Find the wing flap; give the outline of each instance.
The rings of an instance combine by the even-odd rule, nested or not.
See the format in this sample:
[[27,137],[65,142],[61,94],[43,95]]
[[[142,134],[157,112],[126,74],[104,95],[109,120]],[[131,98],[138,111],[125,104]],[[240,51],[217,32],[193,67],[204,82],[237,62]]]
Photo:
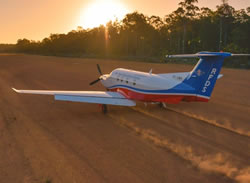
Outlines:
[[137,104],[133,101],[125,98],[118,98],[106,97],[102,97],[84,96],[80,96],[62,95],[55,95],[55,100],[65,101],[78,102],[92,103],[101,104],[117,105],[120,106],[134,106]]

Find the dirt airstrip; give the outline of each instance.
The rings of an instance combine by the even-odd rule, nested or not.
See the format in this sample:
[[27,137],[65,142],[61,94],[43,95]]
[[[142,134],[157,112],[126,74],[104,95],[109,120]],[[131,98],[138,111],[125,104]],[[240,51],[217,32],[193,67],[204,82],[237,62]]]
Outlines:
[[92,104],[64,102],[56,101],[50,96],[26,95],[18,94],[11,90],[12,86],[19,89],[83,90],[104,90],[100,83],[91,87],[87,84],[99,76],[95,65],[99,63],[104,73],[108,73],[118,67],[145,71],[149,71],[152,67],[154,73],[179,72],[192,70],[192,66],[183,65],[112,61],[108,60],[64,58],[37,56],[1,54],[0,59],[0,182],[7,183],[29,183],[62,182],[68,183],[131,182],[192,183],[231,182],[250,183],[250,71],[243,70],[223,69],[224,77],[218,81],[211,99],[210,103],[183,103],[176,105],[167,105],[167,110],[151,104],[146,107],[140,103],[134,108],[109,106],[109,112],[106,116],[100,112],[98,105]]

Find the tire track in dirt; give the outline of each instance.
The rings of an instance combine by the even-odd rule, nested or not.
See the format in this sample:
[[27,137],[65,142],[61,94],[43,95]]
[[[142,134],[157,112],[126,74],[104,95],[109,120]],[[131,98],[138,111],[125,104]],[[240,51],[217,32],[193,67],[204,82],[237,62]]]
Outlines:
[[230,124],[230,123],[225,124],[221,124],[217,122],[215,121],[217,120],[210,120],[205,118],[201,116],[199,116],[195,114],[193,114],[183,111],[169,107],[166,107],[166,109],[174,112],[178,114],[184,115],[191,118],[195,119],[208,124],[213,125],[219,128],[221,128],[240,135],[250,137],[250,132],[239,128],[233,128]]
[[[224,149],[224,152],[227,152],[234,156],[239,160],[241,159],[243,163],[248,159],[250,159],[250,143],[249,145],[250,140],[248,137],[240,135],[231,131],[228,131],[223,128],[217,128],[217,126],[212,125],[204,123],[200,123],[200,120],[195,118],[190,118],[193,120],[188,120],[189,116],[184,115],[182,116],[177,116],[177,118],[170,118],[170,119],[159,116],[160,113],[154,114],[155,110],[151,111],[151,112],[142,108],[138,107],[134,107],[133,110],[141,113],[154,119],[158,119],[156,121],[170,127],[177,132],[181,132],[180,136],[186,134],[187,137],[194,137],[194,140],[198,138],[213,148],[219,147],[218,150]],[[158,110],[163,110],[160,112],[164,112],[164,109],[158,108]],[[232,143],[232,139],[234,140]],[[156,109],[157,111],[157,108],[153,108]],[[193,123],[194,125],[190,124]]]
[[[213,143],[215,149],[218,148],[217,153],[200,154],[196,152],[196,149],[192,146],[184,145],[180,143],[176,143],[173,139],[170,139],[166,136],[161,134],[156,130],[151,128],[147,128],[141,127],[138,123],[135,118],[132,121],[130,118],[128,119],[120,114],[118,119],[114,114],[109,113],[109,116],[119,121],[119,124],[128,128],[144,139],[152,143],[157,146],[171,151],[175,153],[182,158],[188,161],[193,165],[207,172],[219,173],[224,175],[231,179],[242,182],[242,183],[248,181],[250,177],[250,175],[248,171],[250,167],[246,166],[242,167],[243,166],[237,167],[239,166],[233,164],[230,156],[224,155],[226,154],[228,149],[223,147],[219,144]],[[182,136],[190,142],[194,142],[195,140],[192,134]],[[202,144],[206,146],[208,141],[206,139],[202,139]],[[158,120],[160,119],[155,119],[154,122],[161,123],[163,122]],[[151,118],[153,116],[146,115],[146,116]],[[182,134],[178,133],[178,137]],[[247,161],[248,158],[243,160]],[[167,134],[170,131],[166,131]],[[240,157],[236,157],[237,160]],[[221,153],[225,151],[226,153]],[[145,115],[143,112],[142,115]],[[212,146],[208,147],[211,148]]]

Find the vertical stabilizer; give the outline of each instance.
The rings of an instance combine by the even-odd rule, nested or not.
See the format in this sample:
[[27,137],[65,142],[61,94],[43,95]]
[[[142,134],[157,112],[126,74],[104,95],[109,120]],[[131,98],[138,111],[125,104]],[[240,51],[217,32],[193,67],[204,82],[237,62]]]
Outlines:
[[222,53],[200,52],[198,57],[200,58],[199,62],[197,64],[192,71],[191,71],[189,76],[185,79],[184,83],[189,85],[196,89],[196,93],[197,95],[202,97],[209,98],[210,98],[218,77],[225,58],[231,56],[231,54],[229,53]]
[[171,58],[184,58],[190,57],[188,58],[199,57],[200,59],[199,61],[194,68],[183,82],[183,83],[188,85],[194,88],[197,97],[201,97],[207,99],[209,99],[211,95],[218,77],[224,60],[226,57],[230,57],[232,55],[231,53],[211,52],[200,52],[200,53],[188,55],[178,55],[168,56]]

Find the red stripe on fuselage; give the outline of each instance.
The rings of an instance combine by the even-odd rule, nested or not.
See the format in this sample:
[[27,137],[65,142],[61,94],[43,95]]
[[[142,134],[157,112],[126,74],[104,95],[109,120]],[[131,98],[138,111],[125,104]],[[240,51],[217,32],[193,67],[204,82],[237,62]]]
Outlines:
[[146,102],[161,102],[173,104],[177,104],[182,101],[189,102],[208,102],[209,100],[209,99],[201,97],[196,96],[180,95],[172,95],[152,94],[146,94],[137,92],[124,88],[113,88],[115,89],[110,89],[110,91],[118,92],[125,96],[125,97],[129,99],[141,101]]

